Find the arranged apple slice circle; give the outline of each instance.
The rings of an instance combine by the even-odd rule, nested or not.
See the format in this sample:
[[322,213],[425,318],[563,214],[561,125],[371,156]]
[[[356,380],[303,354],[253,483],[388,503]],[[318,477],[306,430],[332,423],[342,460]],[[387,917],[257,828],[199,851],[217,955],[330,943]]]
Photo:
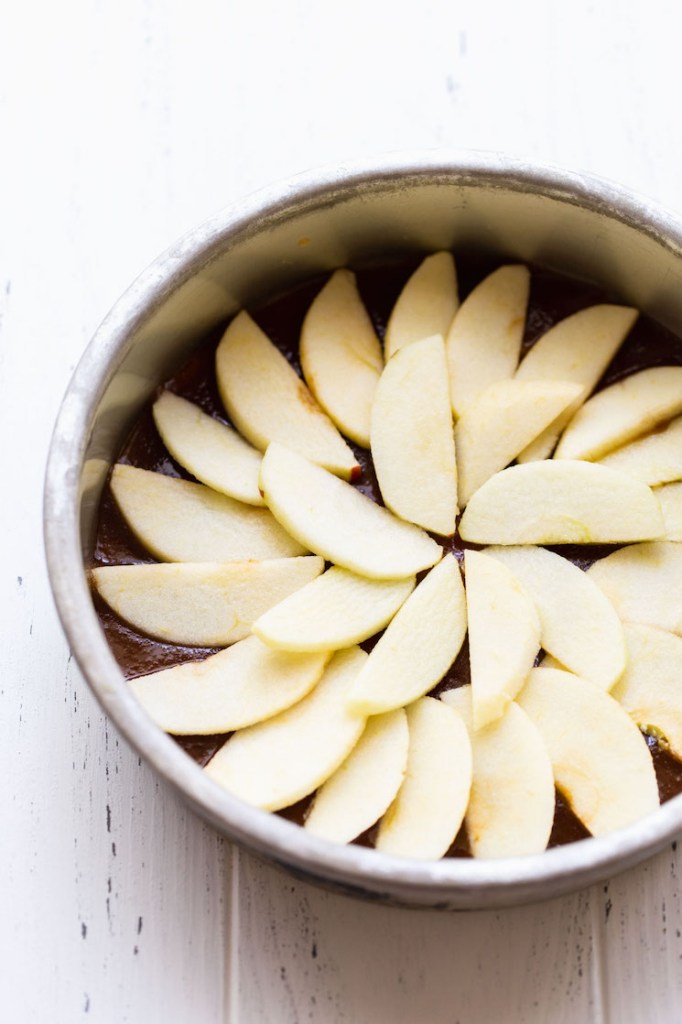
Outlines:
[[443,251],[427,256],[413,273],[404,286],[393,308],[387,324],[384,341],[385,358],[387,363],[399,349],[418,340],[435,335],[446,336],[458,307],[457,280],[455,264],[451,253]]

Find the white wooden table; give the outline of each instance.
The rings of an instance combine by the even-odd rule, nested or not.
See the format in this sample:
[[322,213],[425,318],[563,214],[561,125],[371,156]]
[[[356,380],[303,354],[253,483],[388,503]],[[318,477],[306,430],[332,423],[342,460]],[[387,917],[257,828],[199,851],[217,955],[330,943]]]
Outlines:
[[682,16],[673,0],[576,0],[572,3],[432,0],[410,5],[378,0],[337,4],[270,0],[65,0],[60,4],[13,4],[0,24],[0,405],[2,481],[0,832],[0,1020],[39,1022],[254,1024],[261,1022],[484,1024],[500,1021],[641,1024],[682,1020],[682,851],[674,847],[611,883],[554,902],[512,911],[446,915],[372,907],[307,887],[237,852],[183,808],[117,736],[90,696],[68,652],[53,610],[43,562],[40,506],[43,466],[52,422],[71,371],[100,318],[138,271],[177,236],[225,204],[270,181],[317,164],[387,149],[443,145],[500,150],[611,176],[682,213],[679,44]]

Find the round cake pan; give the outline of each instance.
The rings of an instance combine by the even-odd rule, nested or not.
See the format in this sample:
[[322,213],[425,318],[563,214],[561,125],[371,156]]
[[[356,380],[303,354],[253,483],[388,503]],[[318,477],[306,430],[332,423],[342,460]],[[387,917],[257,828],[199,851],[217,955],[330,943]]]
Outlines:
[[241,307],[253,305],[317,273],[401,253],[463,247],[494,251],[508,259],[528,261],[598,283],[682,336],[682,223],[658,207],[602,180],[493,155],[433,152],[400,154],[308,173],[234,204],[192,232],[155,261],[124,294],[101,325],[78,365],[61,406],[49,457],[45,497],[45,535],[50,578],[61,620],[82,672],[104,710],[132,746],[204,818],[232,840],[302,878],[375,901],[439,908],[482,908],[518,904],[559,895],[603,879],[646,858],[682,832],[682,797],[677,797],[640,822],[605,837],[581,841],[532,856],[490,861],[459,859],[423,862],[393,858],[363,847],[332,845],[281,818],[249,807],[217,787],[175,743],[152,723],[132,696],[108,646],[93,607],[85,569],[91,554],[101,491],[108,470],[137,415],[156,388],[212,328]]

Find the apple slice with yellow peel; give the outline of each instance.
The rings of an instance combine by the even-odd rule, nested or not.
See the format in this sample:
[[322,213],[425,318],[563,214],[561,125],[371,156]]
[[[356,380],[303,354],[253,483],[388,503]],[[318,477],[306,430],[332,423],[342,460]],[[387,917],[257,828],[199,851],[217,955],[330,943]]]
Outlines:
[[516,375],[517,380],[559,380],[581,385],[582,393],[564,413],[519,455],[519,463],[549,458],[564,427],[596,385],[616,352],[633,326],[639,314],[635,308],[606,304],[600,304],[579,311],[555,324],[533,346],[519,365]]
[[245,503],[260,506],[264,505],[258,486],[258,478],[262,456],[231,428],[203,412],[197,405],[165,390],[153,405],[153,416],[162,441],[174,459],[198,480],[213,489]]
[[579,409],[564,432],[554,455],[554,459],[574,459],[597,460],[617,448],[647,433],[660,424],[682,412],[682,366],[659,366],[635,373],[597,393]]
[[404,779],[407,762],[409,736],[406,713],[403,709],[396,709],[381,715],[375,716],[368,721],[362,736],[345,761],[318,791],[305,819],[304,826],[311,833],[336,842],[348,843],[372,826],[386,811],[394,799]]
[[205,647],[224,646],[249,636],[253,622],[266,611],[319,576],[324,568],[324,560],[316,555],[292,558],[226,563],[171,563],[106,566],[92,569],[91,575],[97,591],[117,615],[143,634],[172,643]]
[[682,415],[669,423],[666,427],[639,439],[612,452],[599,461],[603,465],[631,475],[652,487],[682,479]]
[[267,505],[280,523],[303,544],[332,562],[359,574],[374,579],[403,579],[433,565],[440,560],[442,553],[440,546],[418,527],[401,521],[348,484],[340,480],[327,471],[279,444],[273,443],[265,454],[261,468],[260,483]]
[[396,797],[379,825],[375,848],[383,853],[417,859],[438,859],[446,853],[459,831],[469,799],[472,775],[472,760],[471,745],[466,725],[457,711],[436,699],[423,697],[407,707],[409,742],[406,775]]
[[132,680],[130,688],[152,719],[164,730],[175,735],[210,735],[242,728],[276,715],[305,697],[319,681],[329,657],[327,653],[302,655],[271,651],[255,637],[247,637],[224,650],[201,661],[189,662]]
[[512,572],[499,561],[480,552],[466,550],[465,555],[465,572],[474,727],[476,731],[499,719],[519,691],[532,667],[540,647],[540,621],[534,603]]
[[444,344],[441,337],[436,336],[413,342],[395,354],[386,366],[377,386],[371,417],[371,450],[378,481],[385,505],[402,518],[439,534],[449,536],[454,534],[457,511],[457,476],[451,407],[449,398]]
[[628,475],[588,462],[545,460],[507,468],[486,481],[471,498],[459,524],[460,536],[467,541],[480,544],[509,544],[618,543],[654,539],[663,536],[664,526],[659,504],[651,489]]
[[604,593],[613,605],[621,620],[653,626],[682,635],[682,545],[669,542],[659,542],[632,545],[621,549],[594,563],[588,571],[589,576]]
[[289,536],[267,508],[259,508],[236,501],[203,485],[118,463],[113,469],[111,477],[111,491],[126,522],[139,541],[160,561],[200,562],[219,561],[223,562],[286,557],[303,554],[306,550],[297,540]]
[[666,631],[638,624],[626,624],[625,628],[628,656],[626,671],[612,691],[612,695],[623,707],[640,729],[656,736],[660,744],[682,760],[682,638]]
[[219,391],[227,412],[240,433],[258,449],[264,452],[271,441],[278,441],[348,480],[360,471],[356,458],[331,421],[318,405],[306,386],[276,347],[246,312],[242,311],[234,319],[225,332],[216,352],[216,370]]
[[484,553],[502,562],[518,579],[534,602],[540,618],[540,646],[567,669],[592,681],[606,690],[610,689],[623,672],[625,665],[625,643],[622,625],[612,604],[589,576],[570,561],[546,549],[532,546],[488,547]]
[[296,651],[338,650],[359,643],[378,632],[386,626],[416,586],[414,576],[403,580],[370,580],[333,565],[321,576],[266,611],[253,625],[253,631],[264,642],[275,648]]
[[303,374],[311,392],[331,419],[344,434],[365,448],[370,448],[370,413],[375,390],[384,365],[381,345],[358,291],[354,273],[340,268],[331,277],[311,304],[303,323],[300,340],[300,357]]
[[405,705],[426,693],[440,681],[458,654],[466,633],[466,601],[459,567],[453,555],[449,553],[422,581],[401,607],[371,652],[348,694],[348,707],[356,713],[375,714]]
[[550,837],[555,813],[555,789],[551,761],[541,736],[526,713],[513,701],[501,717],[483,729],[473,731],[471,686],[463,686],[441,693],[441,700],[458,711],[469,729],[473,758],[473,774],[470,798],[465,817],[465,824],[471,852],[475,858],[491,858],[528,855],[545,851]]
[[518,365],[525,324],[530,281],[529,269],[522,265],[507,265],[499,268],[484,279],[465,299],[456,313],[447,337],[447,354],[452,404],[456,416],[462,416],[467,405],[493,384],[512,377]]
[[434,335],[446,336],[458,306],[457,280],[454,260],[451,253],[443,251],[427,256],[413,273],[403,288],[392,310],[386,329],[384,345],[386,362],[400,349],[413,342]]
[[666,539],[670,541],[682,541],[682,482],[675,482],[655,488],[654,492],[660,503],[664,521]]
[[468,403],[458,421],[455,430],[459,502],[464,507],[478,488],[497,472],[509,465],[526,446],[573,401],[581,389],[575,384],[557,382],[502,380],[488,387]]
[[[274,717],[238,732],[218,751],[205,768],[207,775],[235,796],[259,808],[274,811],[295,803],[322,785],[347,757],[360,738],[365,726],[364,717],[349,713],[346,707],[347,691],[368,655],[359,648],[353,647],[335,654],[315,689],[297,704]],[[270,651],[271,657],[292,659],[311,658],[324,659],[325,655],[299,655]]]
[[541,734],[551,758],[556,786],[566,798],[574,812],[593,835],[599,836],[632,823],[657,809],[659,802],[658,788],[652,759],[643,736],[624,710],[611,696],[589,681],[570,673],[554,669],[540,668],[533,670],[518,700]]

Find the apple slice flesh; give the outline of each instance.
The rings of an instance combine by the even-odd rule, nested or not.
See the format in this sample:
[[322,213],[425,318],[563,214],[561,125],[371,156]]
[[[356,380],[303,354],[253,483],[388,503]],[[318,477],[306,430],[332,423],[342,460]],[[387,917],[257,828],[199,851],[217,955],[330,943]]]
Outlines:
[[371,450],[378,481],[385,505],[403,519],[442,535],[454,535],[457,511],[457,476],[451,407],[449,397],[444,343],[441,337],[436,336],[413,342],[395,354],[386,366],[378,383],[371,415]]
[[526,713],[513,701],[502,716],[484,729],[473,731],[471,686],[462,686],[441,694],[442,701],[459,711],[469,730],[473,757],[473,772],[471,792],[465,818],[465,824],[471,852],[475,858],[492,858],[540,853],[546,849],[552,829],[555,810],[555,789],[551,761],[541,736]]
[[540,621],[534,603],[512,572],[501,562],[480,552],[466,550],[465,555],[465,570],[474,729],[479,730],[500,718],[523,685],[540,648]]
[[304,822],[304,827],[313,834],[339,843],[348,843],[372,826],[386,811],[394,799],[404,779],[407,762],[409,735],[406,713],[400,708],[375,717],[368,721],[364,732],[346,760],[317,792]]
[[359,472],[356,457],[285,358],[246,312],[242,311],[234,319],[225,332],[216,352],[216,368],[219,391],[227,412],[240,433],[258,449],[263,452],[272,441],[279,441],[313,461],[348,480]]
[[589,681],[557,669],[540,668],[533,669],[518,701],[538,729],[547,747],[552,764],[556,785],[568,800],[574,812],[593,835],[599,836],[625,826],[654,811],[659,805],[658,789],[652,760],[646,742],[632,720],[612,697]]
[[493,384],[512,377],[519,361],[525,323],[530,281],[529,269],[522,265],[507,265],[499,268],[478,284],[463,302],[456,313],[447,337],[447,354],[452,405],[456,416],[462,416],[467,405]]
[[359,643],[378,632],[386,626],[416,586],[414,576],[403,580],[370,580],[333,565],[321,576],[265,612],[253,625],[253,631],[264,642],[275,648],[296,651],[338,650]]
[[574,400],[581,389],[575,384],[556,382],[504,380],[493,384],[468,403],[456,425],[455,438],[460,506],[465,506],[471,497],[487,479],[510,464],[523,449]]
[[682,479],[682,415],[673,420],[664,428],[614,451],[600,460],[601,464],[633,476],[652,487]]
[[[350,753],[364,731],[365,719],[346,710],[346,692],[368,656],[360,648],[354,647],[335,654],[315,689],[303,700],[274,717],[238,732],[218,751],[205,768],[207,775],[235,796],[256,807],[273,811],[290,805],[310,794],[329,778]],[[325,655],[299,655],[270,651],[271,657],[295,659],[308,658],[324,659]]]
[[111,477],[111,491],[126,522],[137,538],[153,556],[162,561],[201,562],[219,561],[223,562],[288,557],[303,554],[307,551],[297,540],[289,536],[267,508],[258,508],[234,500],[203,485],[118,463],[113,469]]
[[453,555],[449,553],[422,581],[405,602],[373,649],[349,692],[349,707],[356,713],[375,714],[405,705],[426,693],[442,678],[459,653],[466,631],[466,601],[459,567]]
[[164,391],[154,404],[153,413],[156,426],[164,444],[174,459],[198,480],[215,490],[245,503],[258,506],[264,505],[258,486],[258,478],[262,456],[231,428],[203,412],[198,406],[168,391]]
[[661,506],[665,528],[666,540],[682,542],[682,482],[675,482],[655,488],[654,492]]
[[485,553],[503,563],[521,583],[535,604],[540,618],[540,646],[566,668],[609,691],[625,669],[625,643],[622,625],[613,606],[590,577],[570,561],[541,547],[523,546],[519,547],[488,547]]
[[459,831],[469,799],[472,775],[472,753],[467,728],[457,711],[438,700],[424,696],[408,708],[409,745],[406,775],[395,800],[379,824],[375,848],[383,853],[417,859],[438,859],[446,853]]
[[640,728],[657,736],[659,742],[677,758],[682,760],[682,638],[666,631],[637,624],[626,624],[625,631],[628,653],[627,669],[612,692],[612,696],[616,699]]
[[300,341],[300,357],[303,374],[313,395],[338,428],[356,443],[368,449],[370,441],[370,415],[375,389],[383,368],[382,348],[358,291],[354,274],[347,269],[336,270],[311,305],[303,322]]
[[458,306],[457,283],[455,263],[451,253],[443,251],[427,256],[413,273],[402,290],[392,310],[386,329],[384,344],[385,358],[387,362],[398,350],[411,343],[434,335],[446,336]]
[[261,468],[260,483],[267,504],[278,521],[303,544],[332,562],[363,576],[375,579],[404,579],[440,561],[442,552],[440,546],[418,527],[401,521],[348,484],[281,445],[273,443],[265,454]]
[[564,413],[519,455],[519,463],[549,458],[563,429],[574,413],[597,384],[607,366],[633,326],[638,316],[637,309],[616,305],[600,304],[579,311],[555,324],[533,346],[519,365],[516,375],[517,380],[557,380],[576,383],[582,387],[582,393]]
[[509,467],[490,478],[471,498],[459,524],[460,535],[464,540],[480,544],[508,544],[618,543],[654,539],[663,535],[664,527],[659,504],[650,488],[625,474],[586,462],[547,460]]
[[315,556],[226,563],[169,563],[96,567],[91,574],[98,593],[117,614],[139,632],[170,643],[210,647],[231,644],[248,636],[253,622],[267,610],[315,579],[324,569],[324,559]]
[[318,682],[329,658],[328,654],[297,655],[272,651],[254,637],[247,637],[226,649],[201,661],[188,662],[130,681],[130,688],[152,719],[164,730],[175,735],[210,735],[243,728],[278,714],[305,697]]
[[669,542],[652,543],[632,545],[621,549],[594,563],[588,571],[589,576],[604,593],[613,605],[622,621],[649,625],[682,635],[682,545]]
[[578,410],[566,429],[557,447],[554,458],[597,460],[617,448],[647,433],[658,425],[682,412],[682,366],[659,366],[635,373],[596,394]]

